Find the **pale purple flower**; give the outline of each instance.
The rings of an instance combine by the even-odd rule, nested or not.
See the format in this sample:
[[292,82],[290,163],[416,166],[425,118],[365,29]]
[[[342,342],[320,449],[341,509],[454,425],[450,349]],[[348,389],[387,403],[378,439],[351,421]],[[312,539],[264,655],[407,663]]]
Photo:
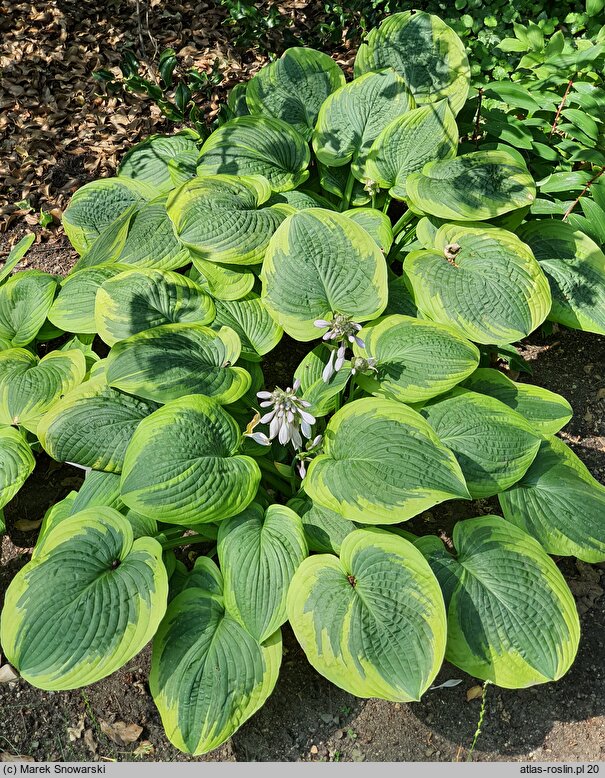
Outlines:
[[338,349],[332,350],[328,361],[322,373],[323,382],[329,382],[333,375],[341,369],[345,361],[347,345],[355,343],[361,348],[365,347],[364,341],[356,334],[362,329],[362,325],[356,322],[352,321],[351,317],[341,314],[335,314],[334,318],[330,321],[319,319],[314,322],[314,325],[319,328],[329,327],[322,337],[323,341],[338,341]]
[[377,361],[375,358],[371,357],[366,358],[357,356],[352,358],[351,363],[351,371],[352,375],[359,373],[378,372],[376,365]]
[[[300,380],[296,379],[292,387],[288,387],[285,391],[277,387],[271,392],[264,391],[257,393],[261,407],[270,409],[264,415],[253,422],[245,434],[263,445],[269,445],[273,439],[277,438],[280,443],[284,445],[291,442],[296,450],[302,448],[303,438],[310,439],[312,432],[311,427],[316,421],[314,416],[307,411],[311,404],[307,401],[297,396],[297,392],[300,387]],[[269,424],[269,431],[268,435],[253,432],[255,424]]]

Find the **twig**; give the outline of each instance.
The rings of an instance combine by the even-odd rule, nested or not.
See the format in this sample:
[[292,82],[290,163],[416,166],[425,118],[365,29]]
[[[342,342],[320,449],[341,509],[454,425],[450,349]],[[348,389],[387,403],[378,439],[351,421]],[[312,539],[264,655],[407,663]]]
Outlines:
[[605,167],[602,167],[588,182],[584,188],[573,203],[569,206],[562,218],[562,221],[566,221],[568,217],[574,209],[579,202],[582,197],[586,194],[590,187],[599,177],[605,173]]
[[567,85],[567,87],[560,103],[557,109],[553,123],[548,138],[549,136],[549,140],[553,135],[556,129],[562,109],[564,108],[568,96],[574,81],[570,79]]
[[140,0],[135,0],[136,5],[137,25],[138,34],[139,42],[141,47],[141,51],[143,59],[147,60],[147,54],[144,41],[142,26],[141,13],[140,4]]

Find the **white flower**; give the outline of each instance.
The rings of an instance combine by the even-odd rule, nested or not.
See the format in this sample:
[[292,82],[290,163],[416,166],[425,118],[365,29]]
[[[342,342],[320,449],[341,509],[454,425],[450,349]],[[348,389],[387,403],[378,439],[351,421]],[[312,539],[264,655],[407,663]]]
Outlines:
[[[303,443],[302,436],[310,440],[312,432],[311,427],[316,421],[315,417],[306,410],[311,404],[296,395],[300,385],[300,380],[296,379],[292,387],[288,387],[285,391],[277,387],[272,392],[264,391],[257,393],[262,408],[271,408],[263,416],[255,420],[249,425],[245,435],[264,445],[270,445],[271,441],[276,438],[284,445],[291,441],[295,449],[300,449]],[[254,427],[258,424],[269,424],[269,432],[268,436],[263,433],[253,432]]]
[[318,328],[328,328],[321,338],[325,341],[338,341],[338,348],[332,351],[328,361],[322,373],[323,382],[329,382],[333,375],[341,369],[345,361],[347,343],[351,344],[355,343],[361,348],[365,348],[365,342],[356,334],[362,329],[362,325],[356,322],[352,321],[351,317],[341,314],[336,314],[331,322],[320,318],[313,323]]

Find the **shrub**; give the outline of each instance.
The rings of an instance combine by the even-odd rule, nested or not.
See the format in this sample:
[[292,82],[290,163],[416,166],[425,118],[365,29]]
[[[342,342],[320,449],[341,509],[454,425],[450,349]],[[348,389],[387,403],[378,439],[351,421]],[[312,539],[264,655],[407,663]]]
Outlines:
[[[360,49],[350,83],[332,59],[313,49],[291,48],[231,96],[228,118],[205,142],[193,131],[149,138],[126,154],[117,177],[89,183],[76,192],[64,216],[64,228],[81,259],[61,284],[37,270],[19,274],[0,287],[0,411],[3,427],[1,502],[8,502],[33,468],[32,448],[89,470],[82,488],[48,509],[32,559],[9,586],[0,634],[5,654],[31,684],[51,690],[84,686],[117,670],[153,638],[151,690],[172,743],[196,755],[217,747],[263,704],[275,686],[281,659],[281,626],[288,621],[313,667],[356,696],[413,702],[431,686],[444,658],[478,678],[514,689],[556,680],[570,668],[579,643],[579,621],[571,593],[550,555],[605,561],[604,489],[556,434],[573,414],[566,399],[539,387],[515,382],[489,364],[548,320],[603,334],[605,256],[593,239],[567,220],[554,220],[559,202],[531,176],[539,149],[493,138],[493,117],[480,113],[507,94],[497,86],[481,106],[468,103],[471,71],[462,41],[439,17],[408,11],[387,18]],[[443,501],[497,498],[502,513],[458,521],[449,540],[407,531],[404,523]],[[285,350],[302,357],[285,389],[264,382],[281,339]],[[190,571],[173,549],[195,543],[203,550]],[[39,360],[34,345],[64,333],[62,347]],[[576,112],[557,128],[561,134],[586,124]],[[544,122],[527,89],[524,108]],[[564,159],[570,150],[559,137],[552,152]]]

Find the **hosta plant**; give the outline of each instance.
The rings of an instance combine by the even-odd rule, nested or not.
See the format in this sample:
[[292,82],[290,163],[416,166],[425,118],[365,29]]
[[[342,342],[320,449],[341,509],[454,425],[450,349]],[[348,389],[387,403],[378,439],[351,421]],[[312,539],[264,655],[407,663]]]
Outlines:
[[[315,670],[354,695],[406,702],[419,699],[431,685],[444,659],[480,679],[514,689],[556,680],[570,668],[579,643],[579,620],[570,590],[551,556],[605,561],[605,490],[557,435],[573,413],[563,396],[513,379],[494,368],[494,355],[535,331],[547,318],[578,329],[603,332],[605,254],[579,227],[534,211],[538,189],[522,155],[505,141],[476,151],[461,147],[457,116],[468,98],[470,69],[462,42],[439,18],[408,10],[386,19],[360,49],[351,81],[325,53],[295,47],[240,86],[230,103],[231,117],[204,141],[191,132],[149,139],[127,152],[117,177],[89,183],[76,192],[64,216],[64,228],[81,259],[63,280],[33,271],[16,275],[0,287],[0,406],[3,501],[8,502],[31,471],[34,449],[87,470],[82,488],[48,508],[32,558],[9,586],[1,622],[2,650],[26,680],[44,689],[68,689],[91,683],[118,669],[153,639],[150,687],[171,742],[184,751],[200,755],[220,745],[263,704],[277,681],[287,621]],[[443,539],[425,533],[417,516],[447,500],[465,501],[467,514]],[[298,366],[274,380],[279,353]],[[200,551],[191,568],[177,550],[184,545]],[[39,361],[35,347],[43,340],[48,353]]]

